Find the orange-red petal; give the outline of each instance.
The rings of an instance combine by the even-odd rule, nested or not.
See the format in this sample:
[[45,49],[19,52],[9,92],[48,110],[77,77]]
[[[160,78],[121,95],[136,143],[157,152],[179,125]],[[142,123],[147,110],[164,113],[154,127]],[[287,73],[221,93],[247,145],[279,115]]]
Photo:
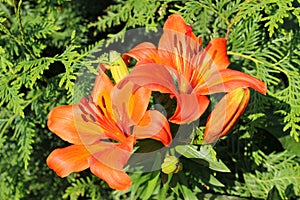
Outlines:
[[132,152],[133,146],[135,143],[135,136],[129,136],[126,141],[122,143],[100,142],[90,147],[90,152],[92,152],[92,156],[90,157],[89,162],[91,172],[97,176],[105,181],[111,188],[119,190],[125,190],[129,188],[131,184],[131,180],[128,175],[124,172],[123,168],[127,162]]
[[137,60],[138,62],[144,60],[152,60],[149,62],[158,62],[159,60],[156,46],[153,44],[149,42],[143,42],[136,46],[128,52],[123,54],[123,56],[122,56],[125,62],[129,63],[130,58],[133,58]]
[[225,69],[229,66],[230,63],[227,55],[226,44],[226,39],[224,38],[216,38],[211,40],[204,50],[205,54],[206,52],[206,56],[205,60],[210,61],[208,60],[212,59],[218,70]]
[[265,83],[254,77],[239,71],[227,69],[217,71],[210,76],[201,84],[197,86],[194,90],[195,93],[204,95],[217,93],[224,92],[228,92],[237,88],[244,87],[250,87],[261,93],[265,95],[267,90],[267,87]]
[[107,112],[111,114],[112,112],[112,107],[110,95],[112,90],[114,86],[112,82],[108,76],[107,76],[103,70],[104,69],[99,68],[98,74],[96,77],[93,89],[91,95],[93,99],[94,102],[103,110],[107,110]]
[[148,110],[143,117],[137,126],[134,127],[133,131],[133,135],[138,139],[143,139],[150,138],[162,142],[165,146],[169,146],[172,140],[172,136],[170,130],[169,124],[165,116],[158,111],[154,110]]
[[[91,172],[101,179],[105,181],[112,189],[114,189],[122,191],[127,190],[131,185],[132,184],[132,180],[130,178],[123,170],[117,169],[112,168],[106,165],[106,164],[99,161],[93,157],[92,156],[89,160],[90,168]],[[114,159],[116,158],[112,158],[110,159]]]
[[195,40],[197,40],[199,41],[192,31],[190,26],[187,25],[184,19],[181,15],[177,14],[172,14],[174,15],[169,16],[164,25],[164,30],[170,30],[182,33],[190,37]]
[[170,122],[178,124],[183,124],[195,121],[197,119],[204,113],[207,108],[209,104],[209,99],[205,96],[201,96],[193,94],[179,94],[177,97],[177,106],[176,110],[174,114],[169,120]]
[[147,107],[148,107],[151,95],[151,90],[141,87],[131,96],[129,103],[130,104],[129,106],[130,110],[131,118],[136,125],[142,118],[146,111]]
[[75,144],[87,144],[92,143],[103,137],[103,132],[98,125],[89,122],[83,121],[85,120],[81,117],[82,112],[78,103],[73,105],[61,106],[56,107],[49,113],[48,118],[48,123],[47,121],[48,128],[62,139],[70,143]]
[[162,93],[166,93],[175,94],[176,92],[176,88],[174,83],[173,78],[170,72],[165,66],[151,63],[151,64],[140,65],[135,67],[130,74],[121,81],[118,85],[119,89],[123,87],[130,81],[134,83],[138,86],[141,87],[145,87],[154,91],[158,91]]
[[221,137],[227,134],[228,132],[233,126],[242,114],[246,108],[248,104],[250,96],[250,92],[248,88],[237,88],[224,96],[216,106],[208,118],[204,135],[204,141],[207,143],[212,143],[217,141]]
[[151,95],[151,90],[141,87],[135,91],[134,92],[135,87],[133,82],[127,82],[122,89],[120,89],[116,87],[113,92],[112,94],[112,98],[115,118],[120,123],[125,122],[123,123],[127,123],[122,126],[126,126],[128,127],[139,122],[146,111],[146,110],[148,106]]
[[83,171],[89,167],[88,163],[88,159],[90,155],[89,153],[83,145],[73,145],[63,148],[58,148],[51,152],[47,159],[47,164],[50,168],[56,172],[58,176],[63,177],[67,177],[70,173]]
[[193,70],[191,65],[193,65],[192,61],[194,56],[202,49],[201,44],[202,46],[201,40],[197,39],[193,32],[191,27],[187,26],[183,18],[179,14],[175,14],[170,16],[166,22],[164,27],[164,31],[160,39],[158,46],[158,52],[160,59],[160,63],[158,63],[174,69],[180,74],[189,80]]

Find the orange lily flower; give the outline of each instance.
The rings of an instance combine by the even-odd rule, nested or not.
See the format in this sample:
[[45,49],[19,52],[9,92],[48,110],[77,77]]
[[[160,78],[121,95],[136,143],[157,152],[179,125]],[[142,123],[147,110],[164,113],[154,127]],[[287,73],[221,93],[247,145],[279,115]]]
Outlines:
[[140,88],[133,93],[134,84],[129,82],[121,90],[115,87],[107,75],[100,69],[92,92],[90,98],[82,98],[80,102],[76,104],[56,107],[49,114],[48,124],[49,129],[62,139],[72,144],[68,147],[55,149],[47,158],[47,165],[56,172],[59,176],[64,177],[68,176],[71,172],[78,172],[90,168],[91,172],[107,183],[111,188],[119,190],[125,190],[129,188],[132,182],[130,178],[123,169],[127,162],[132,152],[137,139],[151,138],[160,141],[167,147],[172,139],[167,119],[159,112],[154,110],[147,110],[148,105],[151,93],[148,89]]
[[241,72],[235,70],[227,69],[229,62],[226,51],[226,39],[222,38],[213,39],[203,50],[201,47],[203,42],[195,36],[191,27],[186,24],[182,16],[175,14],[169,17],[164,26],[164,31],[162,36],[159,41],[158,48],[153,44],[148,42],[141,43],[127,53],[123,55],[125,60],[133,58],[137,60],[136,66],[132,71],[122,82],[120,86],[128,81],[131,81],[138,85],[163,93],[169,93],[171,97],[175,97],[177,101],[177,106],[175,112],[169,121],[174,123],[181,124],[191,122],[199,118],[205,111],[209,104],[209,100],[206,95],[224,92],[229,92],[238,88],[250,87],[265,95],[266,91],[266,84],[256,78]]

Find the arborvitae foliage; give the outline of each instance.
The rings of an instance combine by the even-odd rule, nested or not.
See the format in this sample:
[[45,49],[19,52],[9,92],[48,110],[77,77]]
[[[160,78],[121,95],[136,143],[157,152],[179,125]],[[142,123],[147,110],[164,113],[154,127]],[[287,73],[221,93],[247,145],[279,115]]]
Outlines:
[[[300,67],[300,2],[296,0],[217,0],[162,1],[148,0],[82,1],[54,0],[25,1],[1,0],[0,5],[0,145],[0,199],[133,199],[196,199],[208,197],[231,198],[230,196],[265,198],[277,195],[284,199],[295,199],[300,196],[299,136],[300,128]],[[245,113],[228,137],[224,138],[213,148],[209,148],[193,145],[181,147],[189,150],[188,154],[180,148],[176,148],[184,169],[175,175],[166,175],[158,171],[150,173],[132,173],[133,185],[130,191],[121,193],[110,189],[107,185],[89,172],[74,173],[67,178],[61,179],[46,166],[46,158],[53,149],[66,144],[48,130],[46,125],[47,115],[53,107],[72,103],[75,89],[77,95],[80,88],[74,88],[77,75],[83,68],[91,73],[95,73],[93,66],[102,58],[86,59],[99,51],[104,45],[104,38],[107,44],[122,40],[126,31],[133,28],[144,27],[148,30],[156,30],[161,27],[167,16],[173,13],[180,13],[192,27],[197,36],[202,37],[205,44],[214,37],[226,37],[231,68],[243,71],[260,79],[268,84],[268,96],[263,96],[253,92],[250,103]],[[203,126],[195,134],[200,137]],[[202,157],[203,150],[210,156]]]

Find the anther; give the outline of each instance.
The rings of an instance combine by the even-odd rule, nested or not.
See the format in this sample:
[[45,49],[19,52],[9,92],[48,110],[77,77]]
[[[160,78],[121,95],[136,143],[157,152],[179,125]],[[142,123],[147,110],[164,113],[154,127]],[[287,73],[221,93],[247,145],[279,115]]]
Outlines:
[[178,40],[177,42],[177,36],[178,35],[174,34],[174,46],[178,46],[177,45]]
[[82,119],[86,122],[90,121],[86,118],[86,115],[82,114],[81,115]]
[[183,54],[183,50],[182,43],[183,42],[179,41],[179,52],[181,56]]
[[81,98],[80,103],[84,104],[85,106],[88,102],[88,100],[84,97],[85,98]]
[[83,114],[87,115],[88,113],[84,108],[83,106],[79,104],[79,107]]
[[91,122],[96,122],[96,120],[94,116],[90,114],[89,113],[89,118],[93,121]]
[[106,108],[106,105],[104,96],[103,95],[101,99],[102,101],[103,108]]

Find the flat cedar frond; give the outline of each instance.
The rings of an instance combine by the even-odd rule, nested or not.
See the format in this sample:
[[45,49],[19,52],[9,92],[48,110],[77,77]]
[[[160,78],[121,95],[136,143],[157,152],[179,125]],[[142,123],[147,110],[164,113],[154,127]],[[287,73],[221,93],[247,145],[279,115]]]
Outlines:
[[105,185],[102,189],[102,192],[101,189],[100,190],[99,185],[104,185],[102,181],[102,183],[95,179],[95,177],[85,177],[87,178],[71,179],[70,178],[70,182],[73,183],[67,189],[66,187],[65,193],[63,196],[63,198],[70,198],[71,200],[86,196],[90,197],[90,199],[96,200],[98,199],[105,198],[107,197],[105,191]]
[[289,185],[292,192],[293,191],[298,196],[300,192],[299,188],[300,182],[300,168],[299,164],[294,156],[290,156],[287,152],[284,152],[276,154],[274,153],[269,155],[265,155],[261,152],[263,159],[262,166],[268,170],[264,171],[256,170],[254,174],[246,173],[244,174],[245,182],[246,186],[254,198],[266,198],[269,192],[275,185],[278,189],[282,198],[287,198],[290,194],[284,191]]
[[[95,22],[89,24],[89,28],[90,27],[96,26],[99,30],[104,32],[110,28],[120,26],[118,27],[123,27],[122,30],[117,33],[113,34],[108,34],[107,44],[110,44],[124,38],[125,32],[132,28],[145,27],[147,31],[150,30],[157,30],[158,27],[160,27],[157,21],[161,20],[164,14],[164,6],[169,2],[151,1],[152,0],[141,1],[131,0],[122,2],[116,5],[110,5],[107,9],[107,15],[99,17],[99,21]],[[147,6],[144,5],[147,4]]]
[[[283,24],[285,18],[289,17],[289,13],[295,9],[293,6],[293,0],[275,1],[277,0],[266,0],[262,1],[254,0],[247,0],[249,1],[244,1],[241,5],[240,12],[237,18],[241,18],[245,19],[250,16],[257,14],[259,12],[264,13],[264,15],[261,14],[261,21],[265,22],[264,26],[268,28],[269,35],[272,36],[274,33],[276,29],[278,29],[281,24]],[[237,19],[238,22],[241,19]]]

